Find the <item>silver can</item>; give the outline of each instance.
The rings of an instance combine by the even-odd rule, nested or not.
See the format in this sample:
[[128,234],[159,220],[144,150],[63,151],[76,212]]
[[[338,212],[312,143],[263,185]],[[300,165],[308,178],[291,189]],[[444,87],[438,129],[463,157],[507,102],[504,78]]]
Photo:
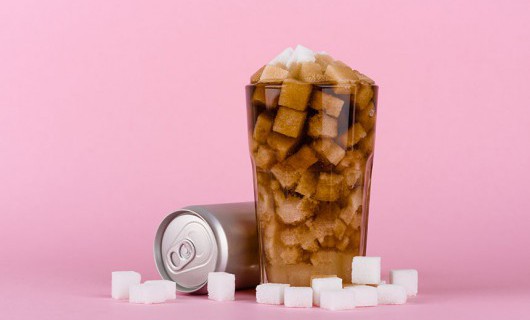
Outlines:
[[178,292],[206,294],[207,277],[209,272],[226,272],[235,274],[236,280],[236,289],[255,287],[260,281],[258,241],[254,202],[237,203],[189,206],[172,213],[163,220],[157,231],[154,244],[154,252],[155,262],[159,273],[163,279],[175,281]]

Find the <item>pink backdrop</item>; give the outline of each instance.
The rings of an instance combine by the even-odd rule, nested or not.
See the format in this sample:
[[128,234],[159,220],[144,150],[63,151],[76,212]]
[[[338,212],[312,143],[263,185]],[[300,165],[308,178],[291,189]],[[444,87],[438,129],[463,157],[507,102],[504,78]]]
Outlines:
[[[415,315],[451,310],[464,317],[479,311],[491,315],[512,315],[526,308],[520,301],[529,300],[530,240],[530,108],[530,3],[526,1],[399,1],[333,1],[208,1],[16,1],[0,2],[0,243],[0,306],[14,317],[54,316],[80,312],[88,318],[126,316],[173,316],[187,308],[164,305],[147,310],[108,300],[110,270],[135,269],[149,279],[157,276],[152,257],[152,240],[158,223],[168,213],[184,205],[251,200],[252,195],[251,172],[247,146],[244,86],[252,73],[284,48],[300,43],[316,50],[325,50],[374,78],[380,86],[379,111],[368,246],[368,255],[382,255],[384,268],[414,267],[420,270],[424,295],[400,310],[384,308],[360,311],[373,318],[393,312]],[[223,309],[195,297],[181,299],[209,314],[272,315],[276,309],[263,309],[246,302]],[[53,308],[55,302],[66,309]]]

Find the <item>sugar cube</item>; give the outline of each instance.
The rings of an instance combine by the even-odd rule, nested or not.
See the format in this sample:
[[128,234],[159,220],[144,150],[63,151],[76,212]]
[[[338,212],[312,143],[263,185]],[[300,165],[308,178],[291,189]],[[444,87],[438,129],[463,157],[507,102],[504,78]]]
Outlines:
[[293,53],[294,50],[290,47],[288,47],[279,54],[273,59],[269,62],[269,65],[279,65],[283,67],[286,67],[289,60],[289,59]]
[[271,132],[267,139],[267,143],[269,146],[277,151],[278,160],[283,161],[292,150],[297,143],[297,139],[291,138],[284,135],[273,132]]
[[280,83],[285,79],[288,77],[289,73],[288,71],[280,67],[270,65],[266,65],[268,66],[265,66],[261,74],[260,79],[259,81],[265,83]]
[[402,304],[406,303],[407,299],[407,293],[405,288],[401,286],[392,284],[382,284],[377,286],[378,304]]
[[296,45],[298,46],[295,48],[286,64],[288,68],[293,64],[301,63],[306,62],[315,62],[315,53],[310,49],[300,45]]
[[338,140],[340,145],[346,148],[350,148],[354,146],[356,144],[362,139],[366,137],[367,135],[366,131],[360,123],[357,122],[346,131],[342,134],[340,136]]
[[364,285],[355,285],[344,288],[347,290],[350,290],[355,292],[356,307],[360,307],[377,306],[378,302],[377,288],[375,287]]
[[261,113],[257,118],[254,128],[253,137],[256,140],[261,143],[265,143],[267,140],[267,138],[272,129],[273,122],[273,118],[269,115],[266,113]]
[[111,294],[113,299],[125,299],[129,298],[129,287],[133,285],[138,285],[141,281],[141,276],[139,273],[132,271],[116,271],[112,273],[112,278],[111,282],[112,286]]
[[312,137],[316,138],[321,137],[327,137],[332,138],[337,137],[338,133],[338,123],[337,119],[332,117],[325,114],[320,113],[313,116],[309,121],[308,131],[307,134]]
[[354,309],[356,305],[356,292],[349,290],[340,288],[342,289],[327,290],[323,290],[320,294],[320,307],[324,309],[335,311],[342,310],[347,310]]
[[292,79],[288,79],[283,81],[280,94],[279,101],[279,105],[300,111],[305,111],[310,97],[312,88],[311,84],[304,82]]
[[257,303],[263,304],[267,304],[280,305],[284,303],[284,289],[291,286],[289,284],[269,283],[266,284],[261,284],[256,287],[256,299]]
[[305,63],[301,63],[300,68],[298,74],[298,76],[302,81],[310,83],[322,82],[326,80],[326,78],[323,73],[323,69],[322,69],[321,65],[315,62],[303,62]]
[[399,269],[395,270],[391,270],[389,278],[391,284],[399,285],[404,287],[406,291],[408,296],[416,296],[418,292],[418,271],[414,269]]
[[311,148],[304,144],[296,153],[287,159],[286,158],[286,163],[290,165],[293,168],[297,170],[302,172],[306,170],[311,166],[317,162],[318,160],[315,153]]
[[208,272],[208,281],[207,285],[208,295],[208,299],[218,301],[230,301],[234,300],[235,294],[235,275],[230,273],[222,272]]
[[370,84],[365,83],[361,83],[358,88],[357,93],[355,96],[355,102],[358,108],[362,110],[367,107],[373,97],[374,94]]
[[327,277],[325,278],[316,278],[312,279],[311,284],[313,291],[313,302],[316,306],[320,306],[320,298],[321,294],[324,290],[341,289],[342,287],[342,279],[337,277]]
[[289,196],[281,200],[276,204],[278,205],[276,213],[283,223],[288,224],[296,224],[305,221],[309,217],[313,215],[315,209],[318,204],[318,202],[308,197],[300,198],[293,196]]
[[289,137],[296,138],[300,135],[304,125],[306,116],[306,112],[298,111],[290,108],[284,107],[280,107],[276,115],[273,126],[273,131],[279,133],[283,134]]
[[311,308],[313,304],[313,289],[309,287],[286,287],[284,290],[284,305],[287,307],[294,307]]
[[294,187],[300,178],[301,176],[300,172],[296,170],[291,166],[284,162],[282,162],[277,164],[272,167],[271,172],[275,177],[283,188],[290,189]]
[[162,303],[166,301],[168,294],[167,288],[163,286],[150,284],[139,284],[130,286],[129,291],[129,303],[136,303],[151,304]]
[[355,256],[352,261],[352,283],[357,284],[379,284],[381,280],[381,257],[373,257]]
[[302,174],[302,175],[295,190],[296,192],[305,196],[311,196],[315,193],[318,180],[318,173],[316,172],[311,171],[307,171]]
[[144,284],[149,285],[162,287],[166,292],[166,299],[176,299],[176,286],[175,282],[168,280],[148,280],[150,281],[145,281]]
[[341,193],[342,184],[344,177],[341,175],[335,174],[333,173],[321,172],[317,183],[315,197],[317,200],[324,201],[336,201],[339,197]]
[[275,164],[276,160],[276,155],[275,151],[270,148],[269,147],[264,145],[260,145],[257,150],[258,151],[254,154],[253,155],[254,162],[256,166],[256,167],[261,168],[267,170],[269,169]]
[[345,150],[338,145],[331,139],[326,138],[315,140],[312,144],[313,149],[322,157],[334,165],[336,165],[344,158],[345,154]]
[[311,103],[311,107],[319,111],[323,110],[329,115],[338,118],[344,105],[344,101],[343,100],[332,95],[321,91],[315,91],[312,97]]

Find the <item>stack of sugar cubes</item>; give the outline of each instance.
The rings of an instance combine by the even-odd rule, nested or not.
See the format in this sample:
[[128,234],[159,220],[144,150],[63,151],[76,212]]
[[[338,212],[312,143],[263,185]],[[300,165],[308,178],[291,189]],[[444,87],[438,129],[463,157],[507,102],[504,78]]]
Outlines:
[[141,283],[141,276],[139,273],[132,271],[117,271],[112,273],[112,298],[117,299],[128,299],[130,303],[154,304],[166,302],[168,300],[176,299],[176,286],[175,282],[167,280],[152,280]]
[[287,284],[270,283],[258,285],[256,289],[256,302],[263,304],[284,305],[288,307],[295,307],[310,308],[314,306],[329,310],[348,310],[357,307],[365,307],[376,306],[380,304],[395,305],[406,303],[408,297],[417,295],[418,289],[418,271],[410,269],[391,270],[389,275],[390,285],[381,280],[381,258],[357,256],[352,259],[352,284],[343,287],[342,279],[333,275],[314,277],[311,281],[311,287],[291,287]]

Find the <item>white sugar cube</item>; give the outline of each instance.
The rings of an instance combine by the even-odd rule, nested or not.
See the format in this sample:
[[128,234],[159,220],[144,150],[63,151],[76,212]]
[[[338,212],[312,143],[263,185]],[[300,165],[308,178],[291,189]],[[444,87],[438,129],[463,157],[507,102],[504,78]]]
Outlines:
[[280,305],[284,303],[284,292],[285,288],[289,287],[289,284],[268,283],[266,284],[261,284],[256,287],[256,299],[257,303],[266,304]]
[[289,47],[282,51],[282,52],[269,62],[269,65],[279,65],[286,66],[293,52],[293,48]]
[[315,62],[316,58],[315,57],[315,53],[310,49],[300,45],[297,45],[297,46],[292,53],[286,64],[287,68],[290,68],[293,63],[311,62]]
[[141,280],[141,276],[139,273],[132,271],[116,271],[112,273],[111,287],[112,286],[111,292],[112,298],[117,299],[125,299],[129,298],[129,286],[134,285],[140,284]]
[[151,304],[162,303],[166,301],[167,291],[164,287],[157,285],[141,284],[130,286],[129,291],[129,303],[136,303]]
[[145,281],[144,284],[148,285],[159,286],[163,288],[166,292],[166,299],[176,299],[176,286],[175,282],[168,280],[148,280],[150,281]]
[[391,284],[395,284],[404,287],[406,291],[408,296],[416,296],[418,292],[418,271],[414,269],[399,269],[395,270],[391,270],[389,278]]
[[328,277],[326,278],[316,278],[312,279],[311,286],[313,290],[313,302],[316,306],[320,306],[320,295],[322,291],[326,290],[341,289],[342,287],[342,279],[337,277]]
[[311,308],[313,304],[313,290],[309,287],[286,287],[284,290],[284,305],[287,307],[292,307]]
[[208,281],[207,285],[208,295],[208,299],[218,301],[233,301],[235,298],[235,275],[230,273],[222,272],[209,272],[208,275]]
[[321,308],[334,311],[354,309],[356,305],[356,294],[353,290],[341,289],[337,289],[333,290],[325,290],[321,292],[320,299],[320,306]]
[[346,287],[345,290],[350,290],[355,292],[356,306],[358,307],[362,307],[377,306],[378,302],[377,288],[375,287],[364,285],[356,285],[354,286]]
[[379,284],[381,281],[381,257],[371,257],[355,256],[352,261],[352,283],[357,284]]
[[407,299],[407,294],[405,288],[401,286],[392,284],[384,284],[377,287],[378,300],[378,304],[402,304],[406,303]]

